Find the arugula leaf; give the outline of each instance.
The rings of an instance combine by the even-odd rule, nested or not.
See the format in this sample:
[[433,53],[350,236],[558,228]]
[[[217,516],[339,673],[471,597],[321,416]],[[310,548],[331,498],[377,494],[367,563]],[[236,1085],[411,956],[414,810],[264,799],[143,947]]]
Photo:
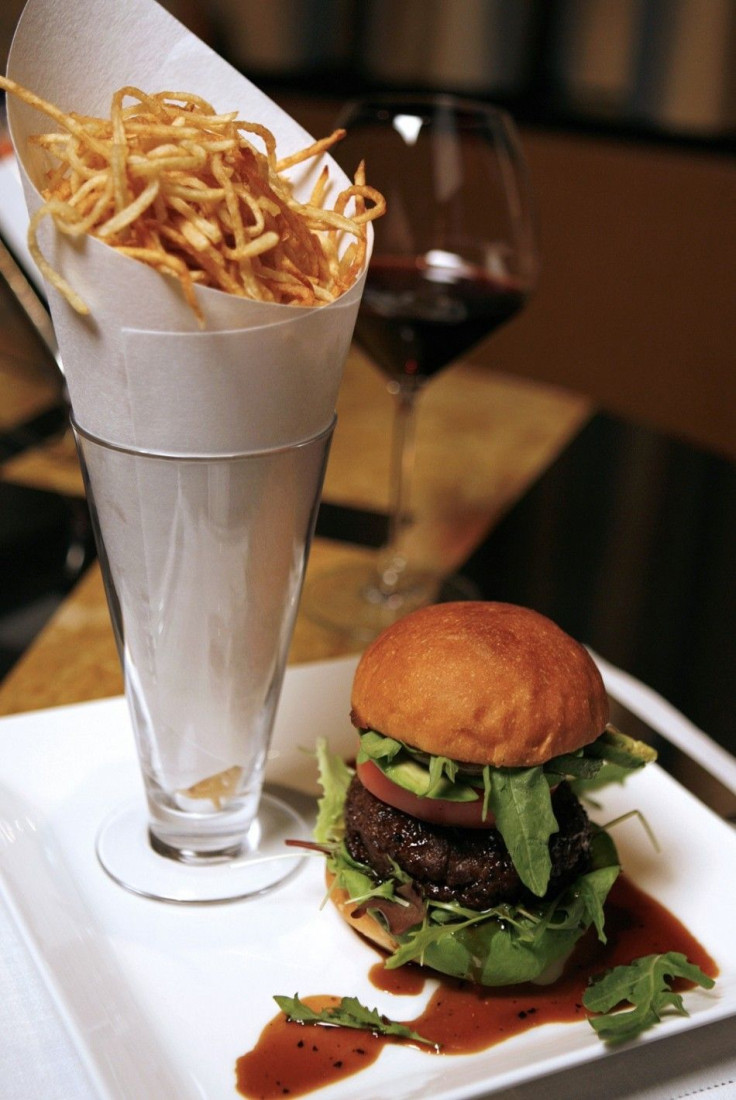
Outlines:
[[523,769],[493,769],[490,774],[491,782],[490,805],[496,819],[496,826],[501,834],[521,881],[540,898],[546,892],[551,872],[549,837],[559,829],[552,809],[550,789],[541,766]]
[[[426,916],[413,927],[393,933],[399,945],[385,963],[389,970],[414,960],[453,977],[493,985],[513,984],[538,978],[566,956],[585,929],[593,923],[603,943],[603,919],[605,899],[620,871],[615,845],[609,836],[602,830],[595,834],[592,844],[593,869],[552,900],[543,904],[523,906],[505,904],[483,911],[470,910],[454,902],[426,902]],[[366,872],[359,881],[351,877],[360,865],[351,860],[343,845],[332,857],[332,866],[340,884],[350,892],[348,883],[352,881],[359,893],[369,893],[371,880],[377,896],[381,888]],[[402,888],[397,880],[408,877],[396,867],[397,894]],[[360,907],[372,911],[369,898]],[[344,861],[351,861],[346,869]]]
[[429,919],[407,933],[397,936],[399,946],[385,964],[389,970],[413,960],[454,977],[494,986],[510,985],[535,980],[563,962],[585,929],[601,920],[605,899],[620,869],[617,865],[598,868],[577,879],[574,885],[543,906],[522,907],[506,904],[480,912],[449,906],[445,912],[436,904],[429,904]]
[[437,1048],[438,1044],[431,1040],[425,1038],[405,1025],[391,1020],[381,1014],[375,1009],[368,1009],[356,997],[343,997],[337,1005],[323,1009],[318,1012],[309,1007],[296,995],[292,998],[276,995],[274,999],[280,1008],[290,1020],[298,1023],[340,1027],[367,1030],[375,1034],[411,1040],[419,1043]]
[[[687,1015],[681,995],[672,991],[668,979],[681,977],[710,990],[715,982],[681,953],[669,952],[641,957],[629,965],[618,966],[594,980],[583,996],[583,1004],[589,1011],[603,1014],[588,1019],[599,1037],[611,1043],[625,1042],[634,1038],[658,1022],[665,1011],[669,1010],[681,1015]],[[611,1011],[624,1002],[630,1004],[631,1008],[616,1012]]]
[[552,759],[543,765],[545,773],[555,776],[586,779],[595,777],[604,765],[604,760],[587,757],[580,753],[562,754]]

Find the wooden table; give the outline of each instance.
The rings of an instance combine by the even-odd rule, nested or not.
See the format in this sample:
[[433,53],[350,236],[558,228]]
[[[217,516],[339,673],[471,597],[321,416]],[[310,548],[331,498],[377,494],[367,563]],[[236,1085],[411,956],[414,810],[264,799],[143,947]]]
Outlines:
[[[418,519],[411,546],[418,562],[447,572],[461,564],[499,518],[548,465],[590,413],[587,399],[551,386],[502,375],[470,361],[452,368],[428,385],[420,400],[417,435],[417,463],[413,509]],[[0,686],[0,715],[120,694],[122,681],[105,602],[99,567],[93,565]],[[338,405],[338,421],[324,487],[324,500],[363,509],[382,510],[387,508],[392,400],[378,372],[355,350],[348,359]],[[0,478],[78,495],[83,492],[72,441],[68,433],[62,440],[21,454],[0,466]],[[0,356],[0,401],[5,425],[43,408],[53,387],[46,373],[38,371],[27,352],[11,356]],[[292,663],[335,657],[356,650],[355,642],[316,625],[300,612],[289,657]],[[318,538],[313,544],[307,579],[368,552],[345,543]]]

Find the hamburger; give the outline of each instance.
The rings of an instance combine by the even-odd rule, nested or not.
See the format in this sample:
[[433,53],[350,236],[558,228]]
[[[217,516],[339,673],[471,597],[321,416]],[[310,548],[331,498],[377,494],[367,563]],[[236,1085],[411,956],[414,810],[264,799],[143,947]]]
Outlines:
[[355,767],[349,766],[320,744],[318,754],[322,786],[315,840],[326,855],[330,897],[349,925],[386,951],[388,968],[412,961],[445,974],[491,986],[555,979],[577,940],[590,928],[605,941],[604,902],[620,870],[615,846],[604,829],[592,823],[579,797],[584,787],[619,778],[655,757],[651,749],[622,735],[609,724],[609,702],[599,670],[585,648],[544,616],[530,609],[504,603],[478,601],[433,605],[403,617],[377,637],[364,652],[354,675],[350,719],[358,734]]

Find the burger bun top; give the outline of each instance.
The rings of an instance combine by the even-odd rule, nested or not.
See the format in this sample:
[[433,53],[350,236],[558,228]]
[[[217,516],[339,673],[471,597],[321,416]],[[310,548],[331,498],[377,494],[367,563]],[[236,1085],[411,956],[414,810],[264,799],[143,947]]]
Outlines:
[[472,601],[432,605],[407,615],[382,632],[365,650],[355,673],[351,700],[353,725],[362,729],[370,728],[425,752],[479,765],[523,767],[537,766],[560,754],[573,752],[596,739],[604,731],[609,715],[608,697],[599,671],[586,649],[544,615],[527,608],[500,602]]

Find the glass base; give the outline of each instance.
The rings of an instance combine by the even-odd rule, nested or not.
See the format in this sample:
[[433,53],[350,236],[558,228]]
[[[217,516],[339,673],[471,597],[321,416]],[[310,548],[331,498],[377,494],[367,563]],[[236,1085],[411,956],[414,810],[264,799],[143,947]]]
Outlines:
[[156,900],[177,903],[211,903],[240,900],[264,894],[291,878],[304,862],[304,854],[285,845],[286,839],[308,837],[308,830],[302,819],[289,805],[265,792],[260,801],[258,814],[239,850],[222,853],[212,857],[177,852],[151,837],[147,812],[143,800],[135,800],[120,807],[103,823],[97,838],[97,856],[104,870],[117,883],[133,893]]
[[326,573],[308,582],[302,598],[301,608],[308,618],[319,625],[338,631],[359,642],[369,642],[384,629],[405,615],[423,606],[433,603],[481,598],[473,583],[461,576],[439,577],[428,572],[408,570],[402,578],[400,587],[388,594],[381,589],[375,563],[369,562],[349,565]]

